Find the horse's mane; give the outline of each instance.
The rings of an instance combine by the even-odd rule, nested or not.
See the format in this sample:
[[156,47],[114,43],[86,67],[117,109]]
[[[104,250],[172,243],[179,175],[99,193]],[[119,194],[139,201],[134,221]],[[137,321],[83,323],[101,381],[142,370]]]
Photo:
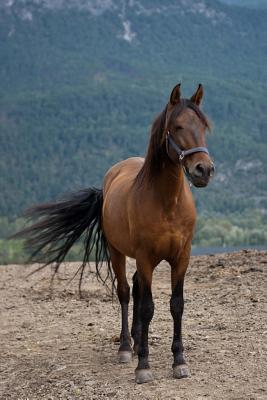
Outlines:
[[[163,136],[165,125],[167,109],[167,104],[163,111],[157,116],[152,125],[151,132],[150,140],[147,152],[144,163],[142,167],[136,177],[134,181],[138,184],[142,184],[144,177],[148,177],[148,180],[151,181],[158,175],[162,168],[163,164],[166,160],[166,155],[167,157],[165,142]],[[171,115],[171,118],[176,118],[184,109],[189,108],[193,110],[198,116],[207,128],[210,129],[210,124],[208,120],[204,114],[196,104],[191,101],[187,99],[181,99],[181,100],[174,109]]]

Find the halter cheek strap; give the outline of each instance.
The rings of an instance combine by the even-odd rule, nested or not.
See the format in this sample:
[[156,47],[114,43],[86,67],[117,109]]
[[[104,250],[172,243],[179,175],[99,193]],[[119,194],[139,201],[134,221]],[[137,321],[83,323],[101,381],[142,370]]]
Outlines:
[[207,148],[205,147],[196,147],[186,150],[184,150],[180,149],[171,137],[170,134],[169,130],[166,137],[167,147],[171,146],[176,152],[179,158],[179,162],[182,163],[184,158],[185,157],[191,154],[197,153],[199,152],[203,152],[209,155],[209,152]]

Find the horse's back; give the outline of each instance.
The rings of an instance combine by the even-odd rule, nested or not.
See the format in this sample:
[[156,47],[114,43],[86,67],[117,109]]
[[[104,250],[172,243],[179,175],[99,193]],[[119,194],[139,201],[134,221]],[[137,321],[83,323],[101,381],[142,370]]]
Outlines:
[[130,228],[128,214],[132,190],[134,181],[143,164],[144,159],[140,157],[132,157],[118,163],[109,169],[105,176],[103,188],[104,200],[102,213],[103,217],[103,228],[106,236],[110,244],[115,248],[119,250],[123,253],[129,256],[133,256],[130,241]]
[[104,188],[103,186],[104,194],[104,198],[110,188],[110,186],[116,184],[120,186],[122,184],[127,186],[132,183],[140,170],[144,162],[144,158],[138,157],[132,157],[125,160],[121,161],[117,163],[108,170],[105,176],[104,181]]

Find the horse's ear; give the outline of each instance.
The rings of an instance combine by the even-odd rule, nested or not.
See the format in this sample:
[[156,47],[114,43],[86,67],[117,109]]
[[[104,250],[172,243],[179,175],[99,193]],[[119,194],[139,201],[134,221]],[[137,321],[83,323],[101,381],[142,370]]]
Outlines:
[[191,98],[190,100],[194,103],[199,106],[202,100],[204,94],[204,90],[202,84],[199,84],[198,88],[195,93]]
[[181,94],[180,90],[181,84],[182,83],[180,83],[176,85],[173,89],[170,96],[170,102],[173,106],[174,105],[180,102]]

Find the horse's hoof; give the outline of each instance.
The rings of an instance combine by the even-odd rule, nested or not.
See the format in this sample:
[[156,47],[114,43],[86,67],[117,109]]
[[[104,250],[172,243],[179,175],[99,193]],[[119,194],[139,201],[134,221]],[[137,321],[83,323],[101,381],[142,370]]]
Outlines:
[[119,351],[118,354],[118,359],[119,363],[129,363],[132,359],[132,352],[130,351]]
[[188,366],[185,364],[180,364],[182,365],[178,365],[173,368],[173,374],[174,378],[179,379],[183,378],[190,377],[190,374]]
[[142,369],[138,370],[135,370],[135,382],[139,384],[145,383],[149,382],[153,380],[153,376],[151,370],[149,369]]

